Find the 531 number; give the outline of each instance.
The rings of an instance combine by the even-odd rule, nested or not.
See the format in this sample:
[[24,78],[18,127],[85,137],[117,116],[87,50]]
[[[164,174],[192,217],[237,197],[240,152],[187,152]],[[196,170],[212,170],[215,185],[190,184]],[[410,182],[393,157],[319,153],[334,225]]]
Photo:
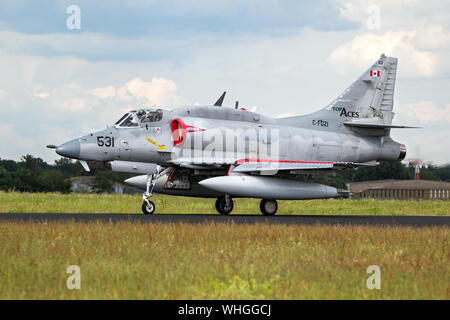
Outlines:
[[106,136],[98,136],[97,138],[97,142],[98,146],[103,147],[101,146],[110,147],[114,147],[114,137]]

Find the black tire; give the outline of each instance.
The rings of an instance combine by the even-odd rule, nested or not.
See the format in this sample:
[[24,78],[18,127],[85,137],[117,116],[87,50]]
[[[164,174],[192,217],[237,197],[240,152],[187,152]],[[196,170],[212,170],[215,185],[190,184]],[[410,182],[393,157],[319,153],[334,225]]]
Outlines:
[[154,213],[155,209],[155,205],[152,201],[148,200],[148,204],[145,200],[142,204],[142,210],[144,214],[149,215]]
[[226,204],[226,200],[225,196],[220,196],[216,201],[216,209],[220,215],[227,215],[232,211],[234,206],[233,201],[230,197],[230,203],[227,207]]
[[263,215],[266,216],[274,216],[277,211],[278,207],[277,202],[276,200],[272,200],[262,199],[260,203],[260,209]]

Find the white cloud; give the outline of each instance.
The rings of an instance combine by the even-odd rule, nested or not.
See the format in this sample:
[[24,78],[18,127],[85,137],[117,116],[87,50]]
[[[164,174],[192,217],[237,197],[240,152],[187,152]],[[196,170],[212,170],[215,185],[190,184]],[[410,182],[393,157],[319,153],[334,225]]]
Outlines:
[[129,81],[123,86],[117,90],[120,100],[141,99],[146,104],[150,106],[173,105],[177,104],[180,100],[176,93],[177,87],[173,81],[160,77],[153,77],[151,81],[147,82],[139,78],[135,78]]
[[[410,78],[417,78],[446,77],[450,75],[450,63],[448,59],[450,52],[450,11],[445,9],[448,5],[448,1],[442,0],[429,1],[411,0],[379,0],[375,2],[371,0],[350,1],[346,0],[336,0],[341,6],[341,16],[349,20],[361,24],[358,33],[350,42],[342,44],[330,54],[329,61],[334,68],[342,74],[346,72],[353,72],[355,67],[360,67],[365,64],[374,62],[373,55],[377,56],[382,53],[399,57],[399,71],[404,76]],[[370,22],[375,12],[369,8],[376,8],[376,13],[379,24],[377,28],[370,28]]]
[[421,122],[450,122],[450,104],[448,104],[443,108],[439,108],[431,101],[420,101],[413,104],[408,104],[407,106],[413,116]]
[[371,64],[375,62],[374,57],[378,57],[382,53],[399,58],[399,72],[404,76],[415,78],[420,77],[431,77],[435,75],[437,71],[436,64],[436,59],[432,52],[418,49],[415,43],[416,35],[416,31],[388,31],[382,34],[369,33],[355,36],[351,42],[341,45],[332,52],[329,57],[329,62],[338,73],[343,74],[356,71],[354,69],[364,70]]
[[103,88],[96,88],[89,91],[92,95],[98,98],[102,99],[113,98],[116,94],[116,90],[114,86],[107,86]]
[[86,99],[82,98],[73,98],[65,101],[61,106],[64,110],[74,112],[82,112],[87,111],[87,107],[88,107]]
[[[425,27],[429,25],[442,25],[448,23],[450,16],[450,11],[445,9],[448,5],[448,0],[442,0],[425,1],[419,0],[379,0],[375,1],[371,0],[336,0],[340,5],[340,9],[341,16],[348,20],[359,23],[362,29],[367,29],[367,23],[375,14],[379,14],[380,22],[380,28],[382,32],[391,29],[405,29],[414,30]],[[378,8],[378,10],[373,10],[373,8]]]
[[2,146],[0,156],[0,158],[6,159],[11,158],[18,158],[22,155],[28,153],[28,150],[31,150],[34,146],[35,141],[30,137],[25,137],[18,133],[19,129],[11,124],[2,124],[0,127],[0,145]]
[[416,32],[415,41],[416,46],[421,50],[428,50],[439,51],[437,52],[444,50],[448,52],[450,44],[450,31],[441,25],[427,25]]
[[42,99],[45,99],[49,97],[49,93],[45,92],[37,92],[39,93],[36,93],[33,95]]
[[[138,77],[128,81],[121,86],[116,87],[111,85],[103,87],[86,90],[89,94],[82,98],[68,100],[63,106],[66,110],[77,112],[86,110],[88,102],[93,107],[99,104],[106,103],[104,100],[108,100],[113,103],[120,105],[122,110],[126,105],[150,107],[153,106],[175,106],[183,100],[178,94],[176,84],[172,81],[163,77],[153,77],[150,81],[146,81]],[[69,87],[73,89],[72,96],[82,95],[85,90],[80,88],[79,84],[71,84]]]
[[33,96],[41,98],[49,98],[47,103],[44,106],[48,111],[76,113],[93,112],[97,115],[103,114],[106,108],[109,115],[119,112],[123,112],[130,107],[175,106],[184,100],[178,95],[176,84],[172,81],[163,77],[153,77],[150,81],[146,81],[140,78],[135,78],[126,82],[122,85],[116,87],[112,85],[96,88],[87,88],[76,82],[72,81],[61,85],[52,89],[51,93],[43,92],[33,94]]
[[[6,92],[0,105],[0,114],[5,122],[15,124],[9,129],[23,139],[33,137],[30,149],[16,148],[14,152],[1,152],[16,158],[26,151],[49,160],[55,159],[55,153],[42,147],[49,143],[60,143],[112,123],[124,112],[133,108],[159,105],[169,108],[198,101],[202,104],[215,102],[224,90],[228,91],[225,104],[232,107],[237,99],[243,107],[259,105],[259,111],[271,115],[279,113],[294,114],[313,112],[326,105],[384,52],[400,57],[399,72],[395,99],[404,102],[395,104],[396,124],[416,125],[418,121],[435,122],[423,130],[392,130],[399,141],[406,144],[409,153],[420,150],[422,158],[446,161],[450,159],[442,150],[450,149],[450,139],[442,140],[441,136],[450,137],[445,125],[449,122],[445,105],[450,101],[449,80],[444,78],[450,74],[450,62],[446,62],[450,52],[448,19],[441,8],[427,9],[428,2],[413,2],[417,10],[407,1],[398,2],[381,0],[377,2],[381,9],[381,30],[366,30],[367,7],[374,1],[352,2],[354,13],[347,12],[348,19],[361,22],[360,30],[334,31],[319,31],[306,28],[293,30],[282,36],[269,36],[265,33],[218,35],[207,31],[185,37],[171,38],[144,35],[126,38],[109,34],[94,34],[87,32],[70,35],[66,33],[41,35],[4,31],[0,33],[0,88]],[[423,110],[415,106],[424,100],[426,112],[436,112],[442,120],[428,119]],[[69,52],[87,59],[63,55]],[[46,99],[35,95],[48,92]],[[40,130],[45,123],[46,129]]]
[[2,89],[0,89],[0,99],[4,99],[7,98],[8,94],[6,90]]
[[42,157],[48,162],[58,157],[52,150],[46,150],[45,145],[51,143],[58,144],[82,135],[102,128],[106,125],[114,123],[124,112],[137,107],[150,107],[157,104],[166,107],[173,107],[185,101],[178,92],[176,83],[161,75],[161,70],[153,70],[151,63],[109,62],[92,62],[72,57],[46,57],[7,53],[0,51],[0,68],[2,72],[0,79],[0,115],[5,123],[12,124],[7,127],[0,128],[1,142],[2,147],[0,157],[18,159],[22,154],[29,153]]

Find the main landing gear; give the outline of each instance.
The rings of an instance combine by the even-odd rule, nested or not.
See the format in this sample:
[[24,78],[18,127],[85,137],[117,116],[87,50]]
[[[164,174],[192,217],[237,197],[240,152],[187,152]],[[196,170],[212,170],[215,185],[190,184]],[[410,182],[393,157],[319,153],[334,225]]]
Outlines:
[[260,209],[263,215],[268,216],[274,216],[278,208],[277,202],[276,200],[272,200],[262,199],[260,203]]
[[228,215],[233,209],[233,202],[232,198],[228,195],[222,195],[224,196],[220,196],[216,201],[216,208],[220,215]]
[[[228,195],[221,195],[216,201],[216,208],[220,215],[228,215],[233,209],[233,202],[232,198]],[[260,209],[263,215],[266,216],[272,216],[276,213],[278,208],[277,201],[275,200],[262,199],[260,205]]]

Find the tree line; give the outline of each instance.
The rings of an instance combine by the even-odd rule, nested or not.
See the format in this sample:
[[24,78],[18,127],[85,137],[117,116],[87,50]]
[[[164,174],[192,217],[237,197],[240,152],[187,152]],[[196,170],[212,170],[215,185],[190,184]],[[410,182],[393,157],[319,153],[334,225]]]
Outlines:
[[[66,158],[56,159],[53,164],[49,164],[40,158],[28,154],[21,157],[19,161],[0,159],[0,190],[8,191],[12,190],[24,192],[59,192],[66,193],[71,192],[72,178],[80,176],[94,176],[94,191],[99,192],[111,192],[113,184],[117,182],[121,183],[132,175],[131,174],[112,172],[110,168],[101,161],[87,161],[92,172],[85,172],[80,163]],[[413,179],[414,173],[414,166],[398,162],[382,162],[376,167],[363,167],[356,169],[339,170],[334,178],[327,176],[314,178],[315,181],[344,189],[349,182],[392,179]],[[429,166],[420,171],[421,179],[430,180],[438,180],[450,182],[450,165],[440,166]]]
[[[345,189],[347,183],[364,181],[387,180],[391,179],[398,180],[404,180],[413,179],[415,169],[414,165],[406,165],[399,161],[380,161],[379,165],[342,170],[338,171],[335,177],[321,177],[314,180],[340,188]],[[445,181],[450,182],[450,164],[442,166],[437,166],[429,165],[420,169],[420,179],[426,180]]]
[[104,192],[111,192],[113,184],[117,181],[121,183],[132,175],[116,172],[112,172],[110,168],[102,162],[98,161],[87,161],[92,172],[86,172],[78,161],[74,161],[67,158],[61,158],[54,161],[54,164],[49,164],[40,158],[28,154],[21,157],[20,161],[8,160],[0,159],[0,190],[9,191],[34,192],[58,192],[67,193],[71,192],[72,180],[74,177],[85,176],[94,176],[94,190],[99,193]]

